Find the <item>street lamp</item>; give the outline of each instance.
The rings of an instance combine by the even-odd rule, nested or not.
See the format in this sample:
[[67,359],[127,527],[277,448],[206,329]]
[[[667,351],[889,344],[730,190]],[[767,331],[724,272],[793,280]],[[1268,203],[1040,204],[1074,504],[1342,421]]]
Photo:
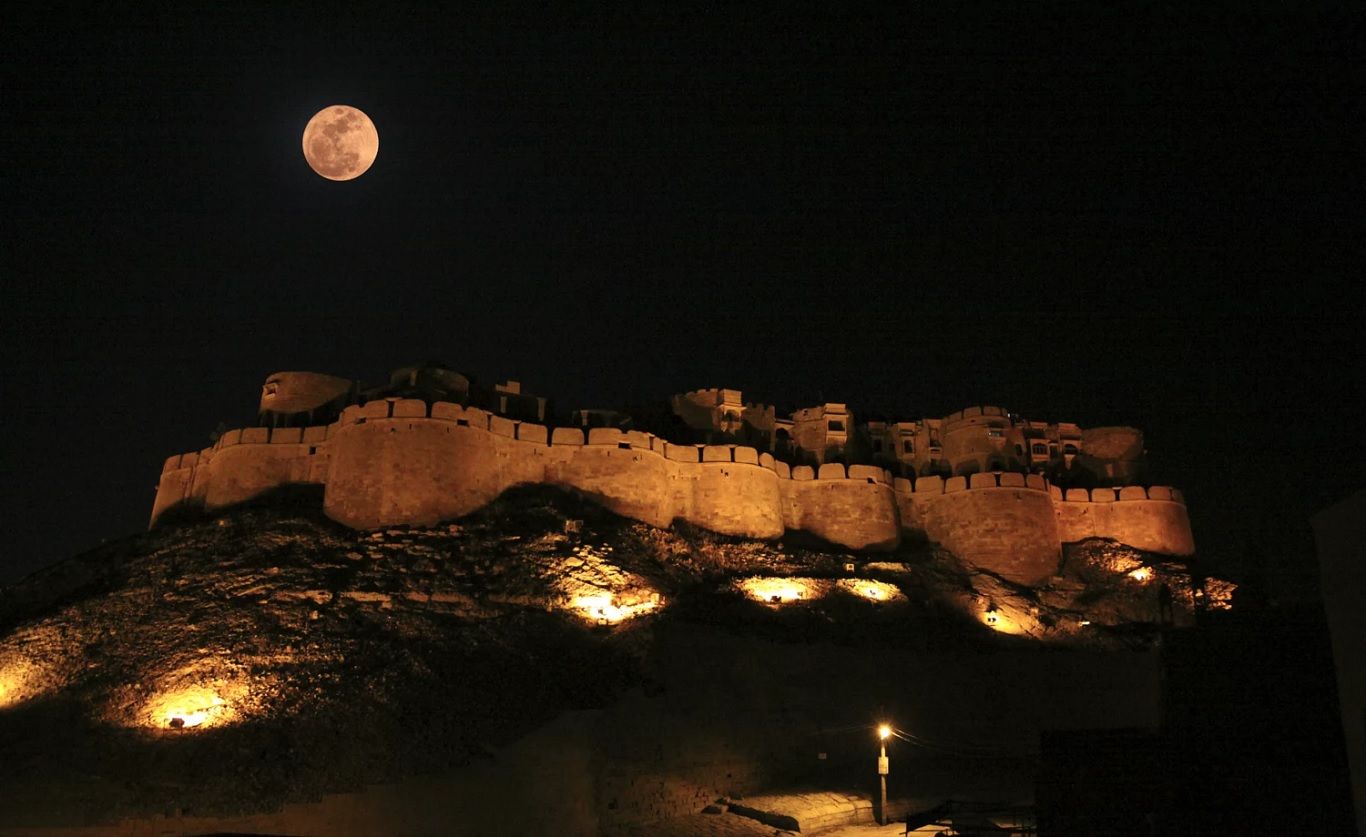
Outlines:
[[878,726],[877,730],[880,746],[880,753],[877,763],[877,771],[879,776],[880,790],[879,824],[887,825],[887,790],[886,779],[889,772],[889,761],[886,751],[886,742],[893,730],[890,725],[883,723]]

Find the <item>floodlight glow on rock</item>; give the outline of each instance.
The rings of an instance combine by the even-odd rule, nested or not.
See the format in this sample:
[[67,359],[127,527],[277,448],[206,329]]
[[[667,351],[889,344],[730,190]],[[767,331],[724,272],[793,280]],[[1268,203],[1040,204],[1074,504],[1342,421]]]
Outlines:
[[0,710],[23,702],[36,695],[35,681],[37,681],[38,668],[26,659],[18,658],[0,662]]
[[192,686],[187,688],[160,694],[149,703],[146,720],[148,725],[160,729],[186,729],[226,724],[235,719],[236,713],[232,706],[212,688],[203,686]]
[[981,621],[989,627],[1000,633],[1016,635],[1023,635],[1029,633],[1031,626],[1037,629],[1037,625],[1031,616],[1015,608],[1001,608],[989,602],[981,612],[980,617]]
[[899,588],[890,583],[867,579],[840,579],[838,585],[843,589],[868,600],[878,602],[887,602],[904,598]]
[[266,690],[267,680],[259,676],[248,679],[233,665],[214,660],[187,666],[165,675],[148,677],[148,686],[131,684],[115,696],[109,718],[122,725],[154,730],[196,730],[242,722],[261,712],[259,697]]
[[752,577],[736,583],[739,589],[753,600],[769,604],[781,605],[815,597],[818,588],[813,579],[781,577]]
[[618,603],[613,595],[604,593],[600,594],[578,596],[573,599],[573,606],[580,611],[583,616],[591,621],[602,623],[615,624],[644,614],[655,609],[659,603],[656,599],[648,599],[632,603]]

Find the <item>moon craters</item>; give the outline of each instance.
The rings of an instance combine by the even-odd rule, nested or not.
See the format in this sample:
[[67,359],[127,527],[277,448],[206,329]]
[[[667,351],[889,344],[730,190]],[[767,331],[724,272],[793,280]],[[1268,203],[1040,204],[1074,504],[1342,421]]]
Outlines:
[[361,110],[345,105],[337,105],[322,109],[310,119],[303,136],[303,153],[310,167],[319,175],[330,180],[339,181],[354,179],[368,170],[375,160],[378,148],[378,135],[373,123]]

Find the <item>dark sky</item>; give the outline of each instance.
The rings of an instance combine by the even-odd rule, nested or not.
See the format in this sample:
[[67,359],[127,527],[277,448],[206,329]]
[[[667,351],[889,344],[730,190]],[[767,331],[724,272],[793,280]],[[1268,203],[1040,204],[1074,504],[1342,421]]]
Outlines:
[[[275,370],[321,370],[373,382],[395,365],[437,358],[484,381],[512,377],[568,407],[637,403],[693,388],[725,385],[788,408],[829,399],[908,419],[990,402],[1039,419],[1143,426],[1158,476],[1187,490],[1203,555],[1243,575],[1313,579],[1306,515],[1363,484],[1360,263],[1363,234],[1363,21],[1359,4],[1168,3],[1094,9],[1085,4],[905,4],[900,17],[774,14],[563,16],[507,10],[457,14],[387,5],[348,15],[249,3],[151,12],[134,3],[107,15],[20,14],[3,32],[3,299],[3,581],[145,525],[162,459],[204,446],[217,422],[250,423],[263,378]],[[299,139],[309,115],[334,102],[361,107],[381,132],[379,160],[356,182],[332,183],[304,164]]]

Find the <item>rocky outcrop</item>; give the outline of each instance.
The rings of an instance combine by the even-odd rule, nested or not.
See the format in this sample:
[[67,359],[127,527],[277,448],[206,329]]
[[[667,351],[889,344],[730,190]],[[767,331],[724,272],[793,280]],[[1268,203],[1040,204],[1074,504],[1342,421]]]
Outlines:
[[[56,565],[0,591],[0,794],[0,821],[93,814],[100,821],[185,809],[217,815],[254,810],[474,762],[568,710],[607,706],[678,667],[702,665],[652,648],[679,632],[702,631],[743,647],[752,642],[841,647],[880,656],[879,648],[983,651],[1042,644],[1091,649],[1131,647],[1134,624],[1157,624],[1150,583],[1131,578],[1134,567],[1149,567],[1173,589],[1183,582],[1178,567],[1154,564],[1143,553],[1075,552],[1054,582],[1039,589],[1020,587],[929,545],[905,545],[872,561],[855,554],[719,536],[684,524],[665,530],[621,518],[560,489],[515,489],[473,515],[440,527],[395,527],[362,533],[330,521],[315,508],[241,507],[218,515],[177,521]],[[736,582],[758,576],[815,578],[822,595],[780,604],[746,597]],[[682,783],[688,800],[708,798],[697,778]],[[611,816],[624,816],[632,790],[626,785]],[[860,588],[901,592],[866,599]]]

